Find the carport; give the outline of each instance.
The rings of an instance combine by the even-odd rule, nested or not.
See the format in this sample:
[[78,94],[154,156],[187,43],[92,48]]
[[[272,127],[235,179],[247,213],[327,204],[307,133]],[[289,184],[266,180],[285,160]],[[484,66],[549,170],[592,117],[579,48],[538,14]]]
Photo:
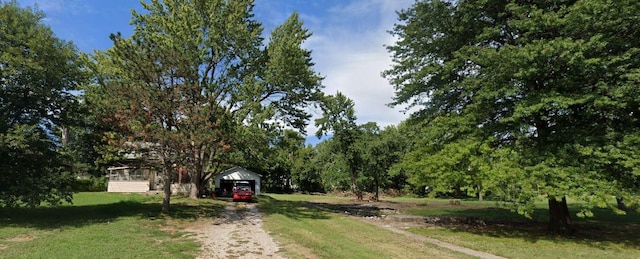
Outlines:
[[237,166],[226,170],[216,175],[214,180],[215,182],[215,190],[217,195],[222,196],[230,196],[233,187],[236,182],[240,181],[244,181],[249,182],[253,193],[256,195],[260,195],[261,179],[260,181],[261,176],[258,174],[241,167]]

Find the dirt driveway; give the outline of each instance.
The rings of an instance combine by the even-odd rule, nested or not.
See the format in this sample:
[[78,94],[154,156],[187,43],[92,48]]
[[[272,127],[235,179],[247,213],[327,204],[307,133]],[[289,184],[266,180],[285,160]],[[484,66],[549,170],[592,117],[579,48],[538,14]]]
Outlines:
[[221,216],[211,222],[204,223],[188,230],[197,234],[196,238],[203,244],[201,253],[196,258],[285,258],[278,254],[279,247],[262,227],[262,222],[261,215],[257,208],[255,203],[241,203],[229,202]]
[[[186,230],[196,234],[196,238],[203,244],[201,252],[196,258],[287,258],[279,253],[279,247],[263,228],[261,214],[254,203],[242,203],[228,202],[221,216],[213,220],[202,221]],[[310,202],[308,205],[324,209],[353,217],[403,235],[411,237],[419,241],[429,243],[479,258],[504,259],[497,256],[469,249],[404,231],[400,229],[409,226],[424,226],[424,219],[419,223],[414,221],[410,222],[396,221],[391,222],[374,215],[381,214],[396,214],[403,210],[407,209],[407,204],[382,202],[372,203],[361,202],[349,204],[341,203],[322,203]]]

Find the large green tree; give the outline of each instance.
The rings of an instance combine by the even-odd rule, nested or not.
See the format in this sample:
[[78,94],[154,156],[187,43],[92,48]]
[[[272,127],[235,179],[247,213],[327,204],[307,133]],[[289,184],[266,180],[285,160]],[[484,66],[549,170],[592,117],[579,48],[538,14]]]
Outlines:
[[303,191],[307,192],[312,191],[322,191],[320,177],[315,162],[315,150],[310,146],[305,146],[305,137],[298,132],[287,129],[281,135],[274,139],[270,149],[271,157],[269,163],[271,165],[266,176],[265,182],[270,184],[270,191]]
[[[276,125],[290,126],[302,130],[310,117],[305,108],[318,99],[321,87],[321,79],[313,70],[310,52],[300,46],[311,34],[305,29],[297,14],[293,14],[272,32],[268,45],[263,41],[261,24],[253,18],[253,0],[230,1],[218,0],[154,0],[148,3],[142,2],[145,13],[133,12],[134,35],[126,38],[118,34],[113,34],[114,48],[95,54],[98,88],[104,98],[96,101],[102,112],[102,118],[120,127],[118,133],[112,135],[122,139],[112,143],[136,146],[126,143],[149,143],[154,146],[166,176],[165,183],[169,183],[173,165],[185,165],[192,181],[191,197],[198,197],[213,174],[221,170],[218,166],[228,164],[234,149],[247,142],[244,138],[250,129],[272,129]],[[163,210],[168,210],[170,190],[166,186]]]
[[347,164],[344,156],[340,153],[336,152],[338,143],[332,138],[328,138],[319,143],[314,147],[315,151],[315,164],[319,173],[321,184],[325,192],[348,191],[351,189],[350,176]]
[[72,196],[69,185],[72,179],[68,159],[58,151],[62,140],[57,136],[61,129],[76,124],[78,102],[72,92],[84,80],[83,63],[77,50],[73,44],[55,37],[50,28],[43,23],[44,13],[30,8],[20,8],[16,1],[0,3],[0,198],[0,207],[5,206],[38,205],[42,202],[57,204],[63,200],[70,201]]
[[257,172],[262,172],[261,182],[264,189],[270,192],[286,192],[291,191],[291,183],[292,165],[295,158],[295,154],[299,148],[304,147],[304,138],[300,133],[290,129],[287,129],[265,141],[264,150],[262,150],[260,158],[256,159],[252,159],[251,163],[255,164],[253,170]]
[[297,150],[294,155],[291,171],[291,175],[292,185],[297,188],[297,190],[305,192],[321,192],[325,191],[322,181],[321,175],[321,171],[318,158],[318,153],[315,148],[310,145],[307,145]]
[[404,148],[406,144],[405,139],[399,132],[395,126],[389,126],[381,130],[373,121],[360,126],[362,137],[358,143],[358,147],[361,158],[361,168],[362,174],[368,178],[367,180],[374,194],[373,200],[379,201],[380,188],[392,187],[390,185],[392,179],[391,168],[394,164],[400,161],[400,158],[404,156]]
[[352,191],[358,200],[362,200],[363,196],[357,182],[360,173],[361,165],[361,158],[356,144],[360,141],[361,131],[356,122],[357,117],[355,116],[354,102],[346,96],[338,91],[335,96],[327,95],[321,106],[323,112],[322,117],[318,118],[315,122],[318,127],[316,134],[318,138],[326,134],[332,134],[332,149],[343,157],[350,177]]
[[[479,193],[488,187],[497,198],[513,202],[522,213],[530,213],[532,201],[542,194],[549,199],[550,228],[555,231],[569,228],[570,219],[565,196],[584,201],[586,215],[593,206],[610,206],[607,202],[612,194],[632,203],[638,200],[638,153],[634,152],[639,133],[639,101],[637,91],[640,78],[640,33],[638,29],[640,1],[602,1],[580,0],[523,2],[519,1],[417,1],[411,8],[399,12],[400,23],[391,31],[399,40],[389,48],[396,64],[384,74],[396,88],[396,95],[393,104],[420,107],[419,116],[425,127],[421,148],[415,150],[408,163],[425,163],[424,169],[415,171],[416,177],[440,179],[462,177],[473,180],[457,179],[469,190],[476,189]],[[450,170],[450,175],[428,171],[435,168]],[[458,158],[443,159],[447,154]]]
[[285,187],[284,191],[320,192],[324,191],[321,180],[316,149],[310,145],[305,146],[305,139],[303,135],[298,132],[291,130],[285,130],[282,135],[276,138],[272,146],[272,150],[274,166],[275,170],[282,173],[273,176],[277,176],[278,181],[285,183],[279,185],[280,188]]

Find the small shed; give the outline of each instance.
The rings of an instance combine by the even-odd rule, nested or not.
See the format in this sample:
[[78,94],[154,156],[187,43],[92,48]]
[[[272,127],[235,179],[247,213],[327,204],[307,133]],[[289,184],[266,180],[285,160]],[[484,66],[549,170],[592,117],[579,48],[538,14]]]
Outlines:
[[239,166],[237,166],[226,170],[216,175],[214,179],[215,183],[216,192],[226,194],[230,193],[235,183],[239,181],[246,181],[250,184],[252,191],[255,195],[260,195],[261,193],[260,189],[261,185],[261,176],[258,174],[248,170]]

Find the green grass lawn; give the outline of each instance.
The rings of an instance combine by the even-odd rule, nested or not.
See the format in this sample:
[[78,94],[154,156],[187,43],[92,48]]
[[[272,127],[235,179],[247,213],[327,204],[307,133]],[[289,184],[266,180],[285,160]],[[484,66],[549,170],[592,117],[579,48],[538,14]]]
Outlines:
[[479,218],[486,220],[488,226],[448,226],[429,228],[414,228],[409,231],[466,247],[499,255],[510,258],[640,258],[640,214],[633,212],[623,215],[618,215],[607,209],[593,209],[594,217],[577,217],[580,207],[575,203],[570,203],[569,208],[572,221],[577,232],[570,235],[556,235],[547,232],[548,210],[545,202],[536,203],[536,208],[530,219],[511,211],[495,202],[462,201],[460,206],[450,206],[447,200],[424,199],[406,212],[413,215],[434,216],[459,216]]
[[300,195],[270,195],[259,197],[259,205],[264,215],[264,226],[282,247],[284,254],[290,258],[470,258],[468,256],[421,242],[417,242],[403,235],[354,219],[309,206],[306,201],[324,202],[328,200],[345,201],[349,199],[335,197]]
[[[192,238],[193,234],[183,231],[186,226],[199,220],[218,216],[226,202],[208,199],[194,200],[178,197],[172,197],[172,213],[160,214],[161,196],[148,196],[133,194],[95,193],[80,193],[75,195],[74,203],[55,207],[45,206],[36,208],[0,209],[0,258],[193,258],[199,251],[200,244]],[[550,234],[545,230],[546,210],[542,203],[535,213],[533,219],[526,219],[493,202],[462,201],[460,206],[452,206],[445,200],[406,198],[396,198],[384,201],[406,205],[404,213],[420,215],[459,216],[481,218],[487,220],[487,225],[449,225],[434,227],[409,229],[411,232],[481,251],[512,258],[640,258],[640,217],[636,212],[622,217],[605,210],[596,210],[594,218],[573,218],[578,231],[575,235],[562,236]],[[318,208],[317,203],[327,207],[334,203],[352,203],[352,198],[315,195],[283,195],[270,194],[256,198],[264,216],[264,226],[282,247],[283,254],[291,258],[468,258],[467,256],[425,243],[417,242],[407,237],[344,215]],[[576,213],[578,208],[571,206],[571,212]]]
[[[572,217],[578,233],[565,236],[551,234],[545,230],[548,218],[546,204],[541,201],[533,215],[532,219],[528,219],[492,201],[462,201],[460,205],[449,205],[449,200],[402,197],[384,200],[388,202],[407,204],[406,210],[401,213],[426,216],[450,216],[479,218],[487,221],[487,226],[461,225],[451,225],[422,228],[410,228],[411,232],[473,249],[511,258],[640,258],[640,215],[634,212],[624,216],[616,215],[609,210],[599,209],[594,211],[595,217],[591,218]],[[286,243],[285,249],[289,253],[308,250],[322,258],[336,257],[341,258],[353,255],[368,257],[434,257],[420,249],[430,250],[434,247],[406,246],[413,241],[394,235],[337,214],[314,208],[309,202],[351,203],[353,199],[336,197],[301,195],[270,195],[269,200],[261,204],[267,213],[266,226],[282,242]],[[385,245],[404,247],[404,251],[423,252],[423,256],[396,254],[389,247],[379,251],[369,246],[381,243]],[[575,215],[580,208],[570,205],[571,214]],[[451,257],[462,256],[458,254],[446,254]],[[443,253],[447,251],[437,250]]]
[[161,196],[147,196],[136,194],[97,193],[79,193],[74,195],[74,204],[52,207],[0,209],[0,257],[5,258],[192,258],[199,250],[200,244],[188,237],[190,234],[180,231],[182,225],[203,217],[217,216],[223,208],[223,202],[206,199],[197,201],[178,197],[172,197],[171,213],[164,215],[160,214]]

